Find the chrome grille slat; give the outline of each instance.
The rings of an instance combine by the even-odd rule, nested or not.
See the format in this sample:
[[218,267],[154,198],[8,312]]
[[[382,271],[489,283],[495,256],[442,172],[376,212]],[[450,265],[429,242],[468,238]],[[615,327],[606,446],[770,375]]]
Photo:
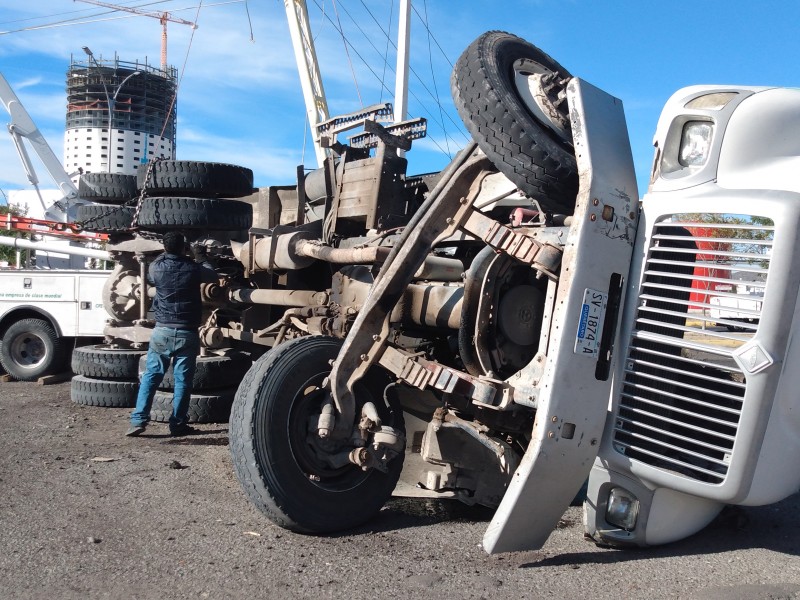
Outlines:
[[745,215],[702,214],[668,216],[653,225],[636,303],[636,313],[619,385],[613,441],[614,447],[629,458],[665,471],[715,485],[725,480],[744,405],[747,383],[744,372],[733,359],[734,351],[749,341],[747,336],[757,332],[762,296],[767,293],[770,256],[775,227],[770,221]]
[[[654,319],[648,319],[640,318],[635,321],[640,324],[647,324],[667,327],[672,330],[684,332],[695,332],[697,328],[677,325],[665,325],[661,322]],[[724,340],[738,340],[739,338],[724,333],[712,331],[706,331],[705,335],[709,337]],[[674,311],[660,311],[661,314],[672,315],[676,314]]]
[[[677,374],[684,374],[684,372],[678,369],[642,360],[635,360],[631,362],[636,365],[640,365],[644,367],[651,367]],[[710,377],[698,374],[692,374],[693,378],[702,379],[709,381],[714,381],[714,379]],[[731,381],[729,385],[730,385],[744,389],[745,385],[739,382]]]
[[697,473],[706,475],[706,479],[713,479],[715,483],[721,482],[723,478],[719,473],[682,461],[672,458],[663,456],[659,454],[643,448],[620,442],[618,445],[629,450],[634,450],[636,453],[651,457],[667,463],[673,465],[672,470],[679,470],[674,467],[679,467],[683,475],[687,475],[691,473]]
[[[769,270],[758,266],[742,265],[737,267],[737,271],[762,274],[766,274]],[[670,265],[674,266],[679,265],[683,265],[684,263],[677,261],[662,259],[651,259],[649,264]],[[701,267],[707,267],[716,269],[720,266],[718,262],[696,260],[694,264]]]
[[[754,330],[756,329],[746,324],[741,324],[731,320],[717,318],[705,317],[697,314],[696,319],[703,321],[708,324],[714,324],[740,326]],[[675,311],[659,310],[657,311],[646,306],[642,306],[638,308],[640,312],[652,311],[661,314],[668,314],[678,316],[683,314]],[[760,312],[740,309],[735,312],[736,314],[747,317],[748,316],[756,317],[760,316]]]
[[637,331],[635,337],[640,340],[647,341],[651,341],[665,346],[677,348],[687,348],[700,351],[704,351],[713,354],[718,354],[721,356],[729,356],[730,352],[721,349],[708,346],[699,343],[689,342],[684,339],[655,334],[643,331]]
[[[671,355],[646,348],[638,347],[637,351],[642,354],[646,354],[663,358],[676,358]],[[698,360],[684,357],[681,357],[679,362],[695,366],[703,366],[707,363]],[[727,370],[728,372],[735,373],[739,372],[737,367],[725,367],[723,364],[717,367],[721,370]],[[676,367],[676,371],[680,372]],[[692,375],[696,377],[696,374]]]
[[[673,432],[665,432],[664,430],[642,423],[639,424],[641,429],[649,430],[661,434],[662,436],[671,438],[677,440],[676,444],[679,442],[706,447],[710,450],[725,453],[730,452],[730,447],[726,447],[712,444],[704,441],[701,441],[677,434]],[[618,416],[618,421],[631,422],[631,420]],[[620,431],[625,431],[618,428],[614,428]]]
[[[704,393],[713,395],[720,398],[724,398],[736,402],[741,400],[739,397],[714,390],[705,390]],[[633,370],[625,371],[637,377],[658,381],[664,379],[655,375],[647,373],[637,372]],[[682,382],[674,382],[674,385],[689,390],[695,389],[694,387]],[[738,414],[739,410],[729,409],[729,412],[734,412]],[[636,384],[632,385],[635,387],[643,387]],[[709,405],[711,408],[713,405]]]
[[[646,436],[640,433],[628,433],[628,437],[641,442],[646,442],[651,445],[663,447],[667,450],[671,450],[678,447],[668,444],[667,444],[658,439]],[[681,451],[689,455],[720,465],[725,465],[726,463],[724,459],[713,459],[706,455],[691,451],[685,448],[681,448]],[[629,443],[627,444],[633,446],[635,444]]]
[[[666,271],[648,270],[644,275],[659,276],[665,276],[680,279],[684,279],[694,281],[698,281],[706,283],[721,283],[725,284],[730,283],[730,279],[719,277],[678,275],[672,274]],[[750,287],[756,287],[762,289],[766,286],[763,283],[753,282]],[[727,294],[730,296],[736,296],[736,294]]]
[[[656,421],[662,422],[666,425],[673,426],[677,426],[694,431],[698,433],[707,433],[721,439],[730,441],[731,449],[736,436],[732,434],[724,434],[720,432],[710,432],[706,429],[672,419],[641,409],[635,409],[629,408],[627,410],[641,418],[647,418]],[[630,422],[636,422],[632,420]]]
[[[722,258],[736,258],[751,259],[754,255],[751,253],[733,252],[729,251],[711,250],[704,250],[702,254],[716,256]],[[668,250],[670,254],[678,254],[695,255],[697,251],[683,248],[669,248]],[[763,260],[769,260],[769,256],[764,256]]]
[[[694,417],[701,421],[725,427],[730,427],[735,429],[737,423],[703,415],[699,416],[691,411],[673,406],[670,406],[670,412],[684,415]],[[663,404],[657,401],[640,395],[628,393],[623,393],[623,398],[646,404],[652,406],[663,406]],[[666,396],[679,400],[683,400],[683,398],[677,397],[673,394],[662,393]],[[659,391],[657,390],[646,390],[649,391]]]

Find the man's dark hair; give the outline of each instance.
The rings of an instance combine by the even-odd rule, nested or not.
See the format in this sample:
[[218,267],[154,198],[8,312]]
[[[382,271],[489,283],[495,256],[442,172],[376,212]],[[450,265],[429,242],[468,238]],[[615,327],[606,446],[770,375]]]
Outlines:
[[166,252],[172,254],[183,254],[185,247],[185,241],[184,237],[180,232],[174,231],[169,231],[163,237],[162,242]]

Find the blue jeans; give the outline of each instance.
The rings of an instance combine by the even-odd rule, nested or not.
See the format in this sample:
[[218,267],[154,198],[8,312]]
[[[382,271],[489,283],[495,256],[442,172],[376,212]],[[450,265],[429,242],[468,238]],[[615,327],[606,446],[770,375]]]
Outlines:
[[151,336],[146,361],[146,371],[142,373],[135,411],[131,414],[131,426],[145,425],[149,422],[152,403],[158,386],[162,381],[171,361],[173,368],[174,382],[172,414],[169,419],[169,427],[171,431],[176,431],[186,426],[193,378],[200,346],[198,331],[160,327],[156,326]]

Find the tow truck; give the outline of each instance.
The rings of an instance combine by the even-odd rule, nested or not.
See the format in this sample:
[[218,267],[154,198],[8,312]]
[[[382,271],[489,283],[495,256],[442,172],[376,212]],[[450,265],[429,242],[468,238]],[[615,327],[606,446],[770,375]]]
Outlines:
[[[110,269],[44,269],[45,256],[79,257],[81,262],[88,258],[104,262],[110,259],[109,253],[99,247],[109,239],[106,234],[82,231],[75,223],[79,208],[92,202],[80,196],[79,188],[65,171],[42,134],[4,76],[0,73],[0,100],[12,119],[8,128],[30,183],[35,188],[46,218],[39,219],[7,213],[0,216],[0,229],[16,232],[17,236],[0,236],[0,244],[21,250],[39,250],[39,268],[18,269],[0,269],[0,364],[7,374],[15,379],[32,381],[61,374],[65,371],[74,345],[100,340],[107,315],[100,300]],[[62,198],[47,206],[39,189],[39,180],[26,148],[26,142],[31,146],[60,190]],[[21,237],[26,235],[30,238],[39,237],[50,241],[35,241]]]

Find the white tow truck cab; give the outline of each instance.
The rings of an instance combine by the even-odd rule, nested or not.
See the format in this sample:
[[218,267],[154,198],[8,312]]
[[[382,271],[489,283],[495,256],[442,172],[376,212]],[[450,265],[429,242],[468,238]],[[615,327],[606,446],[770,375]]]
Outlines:
[[[655,139],[656,152],[649,192],[644,196],[615,353],[613,387],[598,455],[591,470],[584,512],[586,533],[603,544],[649,546],[685,538],[708,524],[725,505],[760,505],[777,502],[796,492],[800,486],[800,407],[797,339],[800,268],[796,250],[800,233],[800,185],[797,178],[800,154],[800,90],[750,87],[698,86],[681,89],[669,100],[660,118]],[[747,306],[747,323],[725,319],[713,294],[733,296],[738,283],[730,278],[734,270],[748,270],[763,290],[758,302]],[[745,335],[729,333],[731,321],[743,329]],[[715,286],[727,291],[701,294]]]

